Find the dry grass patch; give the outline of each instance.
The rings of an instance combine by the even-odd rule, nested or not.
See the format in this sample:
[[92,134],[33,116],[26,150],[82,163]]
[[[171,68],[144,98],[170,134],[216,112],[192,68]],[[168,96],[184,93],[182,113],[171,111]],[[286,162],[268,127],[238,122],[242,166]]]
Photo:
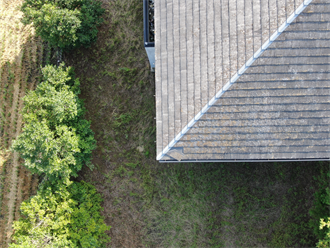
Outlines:
[[5,151],[0,151],[0,171],[2,171],[5,163],[7,161],[8,157],[8,153],[7,151],[3,152]]
[[23,97],[28,89],[34,89],[39,76],[39,69],[43,59],[43,45],[40,39],[34,36],[34,29],[30,26],[25,26],[19,21],[23,13],[19,10],[22,0],[0,0],[0,106],[0,146],[2,157],[2,161],[0,169],[0,199],[2,199],[0,207],[0,247],[6,247],[11,240],[12,230],[12,222],[19,218],[19,206],[21,202],[30,196],[37,184],[37,178],[32,178],[31,174],[24,170],[18,154],[6,152],[9,149],[13,139],[17,137],[21,131],[22,125],[22,117],[19,113],[23,106]]
[[1,49],[0,66],[7,62],[11,63],[18,62],[22,61],[23,46],[27,41],[29,37],[34,36],[34,30],[31,25],[26,26],[21,23],[20,20],[23,14],[19,9],[23,1],[21,0],[0,0],[0,29]]

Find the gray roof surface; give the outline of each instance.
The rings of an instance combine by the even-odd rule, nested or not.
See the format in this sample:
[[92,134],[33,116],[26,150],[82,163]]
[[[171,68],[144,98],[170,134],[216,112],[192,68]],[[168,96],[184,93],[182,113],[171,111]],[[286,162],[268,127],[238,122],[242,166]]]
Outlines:
[[168,145],[173,144],[161,160],[240,160],[275,159],[279,160],[294,159],[326,159],[330,157],[330,141],[329,137],[330,119],[330,2],[325,0],[314,0],[236,81],[221,96],[180,139],[175,139],[185,127],[237,72],[304,1],[295,0],[239,0],[235,1],[213,0],[180,1],[160,0],[155,2],[156,32],[156,88],[157,154],[161,154]]

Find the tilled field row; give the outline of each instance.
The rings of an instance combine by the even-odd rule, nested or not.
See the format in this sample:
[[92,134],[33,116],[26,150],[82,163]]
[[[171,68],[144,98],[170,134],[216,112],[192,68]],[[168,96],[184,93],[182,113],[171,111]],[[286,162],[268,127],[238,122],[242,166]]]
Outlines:
[[40,69],[43,59],[43,45],[40,39],[34,37],[34,33],[32,27],[23,26],[20,22],[21,12],[16,9],[21,4],[22,0],[16,0],[11,2],[0,0],[0,89],[0,176],[0,247],[7,247],[12,235],[12,223],[20,217],[19,208],[22,201],[27,199],[30,195],[35,193],[38,182],[38,178],[32,175],[22,166],[23,162],[19,157],[18,153],[9,151],[12,141],[20,134],[23,124],[20,112],[23,107],[23,98],[28,90],[33,90],[36,86],[40,73]]

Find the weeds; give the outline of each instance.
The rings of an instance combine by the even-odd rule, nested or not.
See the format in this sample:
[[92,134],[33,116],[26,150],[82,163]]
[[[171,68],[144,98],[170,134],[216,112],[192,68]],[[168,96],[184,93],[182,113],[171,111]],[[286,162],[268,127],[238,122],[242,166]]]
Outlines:
[[[105,208],[104,213],[113,231],[110,235],[113,247],[137,247],[143,244],[147,247],[259,247],[282,246],[309,246],[314,245],[315,238],[306,224],[310,217],[306,216],[313,203],[311,196],[315,190],[315,184],[310,176],[318,174],[320,167],[315,163],[293,163],[255,164],[251,163],[231,164],[158,164],[155,160],[155,120],[154,77],[150,75],[146,55],[142,42],[142,1],[104,1],[108,6],[105,19],[105,26],[101,28],[98,43],[90,51],[81,50],[74,54],[66,55],[69,60],[68,64],[78,68],[77,73],[82,83],[82,97],[86,99],[87,116],[92,120],[92,127],[96,134],[98,148],[95,152],[93,163],[98,165],[98,170],[81,173],[81,179],[92,181],[105,196]],[[87,61],[96,61],[95,70],[85,71]]]

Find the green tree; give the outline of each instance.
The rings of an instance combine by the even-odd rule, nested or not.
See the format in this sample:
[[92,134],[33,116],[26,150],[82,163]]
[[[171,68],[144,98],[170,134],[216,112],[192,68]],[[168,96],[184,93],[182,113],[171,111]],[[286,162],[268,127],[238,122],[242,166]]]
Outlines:
[[[316,245],[319,248],[326,248],[330,247],[330,217],[327,217],[328,221],[326,223],[323,218],[321,218],[320,223],[320,230],[322,230],[326,228],[326,232],[324,237],[320,240],[319,241]],[[330,198],[330,193],[329,196]]]
[[319,189],[314,193],[315,199],[313,208],[309,212],[312,218],[309,223],[313,229],[314,233],[319,240],[317,247],[321,248],[325,247],[329,247],[330,243],[330,187],[329,183],[330,175],[329,171],[324,172],[322,169],[320,176],[316,180],[318,181],[318,185]]
[[103,21],[101,17],[105,10],[101,7],[101,3],[99,1],[91,0],[25,0],[21,9],[24,14],[22,21],[25,24],[33,23],[37,34],[52,45],[67,49],[82,46],[89,47],[96,39],[98,33],[97,28]]
[[77,173],[85,164],[92,169],[91,158],[91,154],[95,146],[94,134],[90,128],[90,122],[82,118],[85,111],[82,102],[78,97],[79,89],[79,80],[75,79],[72,68],[62,65],[59,67],[47,66],[42,69],[43,81],[38,86],[35,91],[31,91],[24,97],[23,120],[25,123],[23,130],[19,137],[13,143],[12,148],[18,152],[25,161],[24,165],[34,173],[45,176],[47,180],[54,181],[61,180],[68,185],[70,176],[77,176]]
[[80,12],[77,10],[60,9],[54,5],[50,4],[44,4],[38,11],[34,10],[31,10],[25,14],[29,13],[37,34],[41,36],[44,40],[48,41],[51,45],[56,46],[63,48],[67,47],[76,42],[78,38],[76,33],[81,26],[81,22],[79,19]]
[[75,182],[68,187],[62,185],[52,186],[43,185],[36,195],[21,204],[21,210],[23,217],[13,223],[15,231],[13,238],[16,242],[9,245],[10,248],[41,247],[45,248],[56,247],[102,247],[111,239],[104,233],[111,228],[105,224],[102,216],[100,215],[102,199],[93,186],[84,182]]
[[79,100],[78,95],[80,92],[79,87],[80,83],[78,79],[76,79],[72,68],[70,67],[65,68],[63,63],[59,68],[50,65],[46,66],[42,69],[43,80],[37,87],[35,91],[31,91],[25,96],[24,101],[23,115],[24,121],[31,121],[35,119],[39,121],[46,119],[52,129],[59,124],[64,124],[69,125],[81,118],[85,111],[81,100]]

